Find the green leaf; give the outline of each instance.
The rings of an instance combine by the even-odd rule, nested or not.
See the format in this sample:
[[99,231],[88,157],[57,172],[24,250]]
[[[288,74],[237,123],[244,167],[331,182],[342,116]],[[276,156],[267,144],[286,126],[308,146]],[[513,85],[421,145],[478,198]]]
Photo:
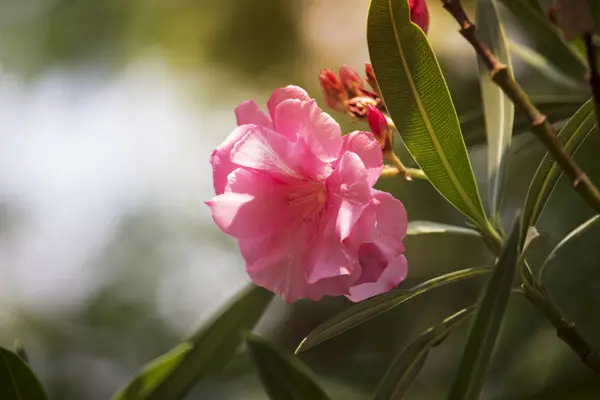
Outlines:
[[161,381],[167,377],[189,352],[192,347],[189,342],[183,342],[172,350],[144,366],[138,376],[114,396],[112,400],[129,400],[144,399]]
[[16,354],[4,348],[0,348],[0,398],[3,400],[45,400],[47,397],[41,384],[36,376],[24,360],[23,360]]
[[[491,207],[491,214],[494,220],[499,220],[499,212],[502,200],[503,190],[507,172],[508,156],[513,129],[514,117],[514,106],[510,99],[503,93],[502,89],[491,80],[490,72],[482,61],[478,58],[479,75],[484,109],[487,140],[489,196]],[[481,40],[486,43],[499,60],[506,65],[512,75],[512,66],[508,46],[503,27],[498,14],[496,0],[478,0],[476,4],[476,21],[477,31]]]
[[170,352],[170,356],[164,356],[148,369],[146,376],[138,376],[129,386],[128,395],[133,397],[114,398],[118,399],[171,400],[182,399],[194,385],[198,381],[208,373],[219,371],[233,356],[242,341],[242,332],[253,328],[272,299],[272,293],[258,286],[251,285],[237,295],[223,311],[210,322],[203,327],[186,342],[190,347],[187,351],[184,344],[178,346]]
[[271,400],[329,400],[330,398],[326,393],[316,382],[310,369],[305,365],[296,357],[278,348],[273,344],[255,335],[249,334],[246,337],[246,341],[250,355],[257,369],[262,382]]
[[457,234],[477,237],[481,237],[481,235],[477,230],[469,228],[451,225],[428,221],[412,221],[408,223],[407,236],[414,236],[443,233],[444,234]]
[[528,4],[533,10],[541,15],[544,15],[544,11],[540,4],[539,0],[523,0],[523,2]]
[[407,0],[371,0],[367,24],[367,38],[370,57],[385,104],[408,150],[427,176],[433,186],[454,206],[481,227],[487,226],[487,222],[462,135],[456,112],[446,84],[435,56],[422,30],[409,20],[409,8]]
[[491,268],[487,267],[476,267],[455,271],[429,280],[413,287],[407,290],[396,289],[386,293],[367,299],[352,306],[315,328],[300,344],[296,350],[296,353],[303,351],[322,343],[390,310],[432,289],[459,281],[465,279],[474,277],[491,272]]
[[375,400],[392,400],[401,399],[412,386],[421,370],[432,347],[437,346],[441,340],[445,339],[454,328],[471,316],[473,308],[462,310],[447,318],[438,325],[428,329],[407,346],[397,355],[379,384],[372,399]]
[[478,399],[485,380],[487,369],[491,359],[495,344],[512,289],[514,284],[519,254],[521,253],[522,244],[520,217],[518,217],[513,227],[503,251],[496,265],[477,308],[475,316],[468,339],[451,392],[450,399],[465,400]]
[[[560,124],[559,130],[564,124],[560,121],[570,118],[579,106],[589,98],[588,93],[576,92],[578,93],[551,95],[531,95],[532,100],[537,107],[552,121],[556,121],[553,125]],[[481,110],[474,110],[460,117],[464,140],[468,147],[477,146],[486,142],[485,134],[480,127],[484,124],[484,118]],[[530,132],[531,122],[525,115],[517,113],[514,124],[513,139],[522,134]],[[523,139],[521,136],[520,141],[529,142],[529,139]],[[519,144],[513,140],[512,147]],[[531,134],[531,143],[536,140]]]
[[551,81],[566,88],[578,93],[585,93],[587,89],[586,84],[580,80],[576,80],[557,69],[549,60],[533,49],[529,47],[513,41],[509,41],[509,47],[510,51],[536,71]]
[[[523,230],[522,234],[525,235],[529,227],[535,225],[558,181],[562,174],[562,171],[547,152],[538,167],[530,184],[523,209]],[[591,98],[573,115],[557,136],[560,141],[568,153],[574,155],[587,137],[595,128],[596,121],[594,111],[594,104]]]
[[565,236],[555,247],[547,257],[540,268],[538,275],[538,280],[541,284],[543,281],[543,276],[550,261],[555,258],[558,252],[564,247],[582,235],[591,228],[595,226],[600,220],[600,215],[596,215],[574,229]]
[[533,6],[531,2],[508,0],[500,0],[505,7],[509,9],[519,23],[528,34],[528,38],[532,40],[536,49],[558,69],[564,73],[577,81],[583,81],[586,73],[586,63],[569,45],[565,40],[561,32],[554,26],[551,23],[546,16]]

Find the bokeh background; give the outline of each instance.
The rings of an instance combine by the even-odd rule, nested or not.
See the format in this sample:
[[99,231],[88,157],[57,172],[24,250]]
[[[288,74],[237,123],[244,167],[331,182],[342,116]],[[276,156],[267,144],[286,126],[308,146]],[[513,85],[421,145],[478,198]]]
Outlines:
[[[31,363],[54,400],[107,399],[145,363],[182,341],[248,281],[234,242],[214,226],[204,201],[213,196],[209,155],[235,125],[233,108],[248,97],[264,104],[273,88],[290,84],[302,85],[324,106],[317,79],[318,70],[346,63],[361,71],[368,56],[364,33],[368,0],[104,0],[1,0],[0,5],[0,345],[11,347],[15,338],[24,341]],[[335,399],[367,399],[396,352],[424,329],[476,300],[484,278],[438,289],[301,355],[302,360],[315,370]],[[552,327],[520,297],[513,297],[510,304],[484,395],[485,399],[600,399],[600,383],[556,337]],[[430,40],[439,58],[457,106],[482,192],[485,196],[486,156],[475,57],[437,1],[430,0],[431,16]],[[547,282],[558,302],[591,342],[600,348],[600,245],[598,228],[557,257],[550,265]],[[490,264],[491,259],[479,239],[430,235],[406,239],[410,271],[404,287],[452,270]],[[348,306],[346,299],[326,299],[318,303],[300,302],[289,306],[275,299],[257,332],[292,350],[314,326]],[[198,384],[189,399],[267,399],[245,353],[241,351],[224,371]],[[464,325],[433,351],[409,399],[443,399],[453,377],[469,324]],[[524,199],[528,183],[543,153],[518,116],[503,218],[507,228]],[[539,223],[544,237],[533,260],[539,263],[562,236],[591,214],[563,180]],[[465,225],[465,218],[449,206],[425,183],[394,179],[378,184],[404,201],[410,220],[428,220]],[[515,57],[516,74],[531,93],[551,105],[550,115],[556,123],[573,113],[589,96],[585,87],[555,84]],[[577,158],[600,183],[598,158],[599,138],[592,135]],[[366,127],[334,112],[346,132]],[[508,24],[509,36],[528,43],[518,26]]]

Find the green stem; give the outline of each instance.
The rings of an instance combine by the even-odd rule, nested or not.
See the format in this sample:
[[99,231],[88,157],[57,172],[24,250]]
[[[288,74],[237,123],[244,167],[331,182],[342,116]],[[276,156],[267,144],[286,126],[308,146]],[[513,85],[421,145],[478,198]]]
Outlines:
[[551,299],[538,291],[522,284],[523,294],[535,307],[543,313],[556,329],[558,337],[568,345],[591,370],[600,376],[600,356],[587,342],[580,334],[577,330],[574,322],[564,317],[561,312]]
[[384,155],[386,159],[390,161],[397,171],[397,174],[403,174],[406,178],[410,180],[415,179],[427,180],[427,176],[425,174],[421,169],[409,168],[405,166],[395,153],[389,152]]

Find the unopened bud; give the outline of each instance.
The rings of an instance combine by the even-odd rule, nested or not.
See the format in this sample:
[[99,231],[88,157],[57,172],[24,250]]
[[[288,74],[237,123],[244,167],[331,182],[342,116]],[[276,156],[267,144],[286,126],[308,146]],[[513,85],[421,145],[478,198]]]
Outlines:
[[363,83],[362,79],[356,70],[346,65],[342,65],[339,70],[339,74],[342,82],[351,97],[356,97],[364,95],[364,90]]
[[429,22],[429,13],[427,5],[426,0],[409,0],[410,16],[411,21],[422,29],[425,34],[429,33],[428,32]]
[[370,104],[367,108],[367,119],[371,130],[379,142],[382,148],[384,154],[393,150],[393,133],[385,116],[378,108]]
[[361,119],[367,117],[367,109],[369,106],[378,107],[381,103],[380,99],[369,96],[362,96],[358,97],[355,97],[349,100],[347,104],[347,113],[354,118]]
[[319,74],[320,85],[325,96],[326,101],[329,106],[334,109],[339,110],[345,109],[348,98],[347,92],[339,77],[334,72],[329,69],[324,69]]
[[376,80],[373,68],[371,63],[366,63],[365,65],[365,69],[366,79],[368,83],[376,94],[381,97],[381,95],[378,84]]

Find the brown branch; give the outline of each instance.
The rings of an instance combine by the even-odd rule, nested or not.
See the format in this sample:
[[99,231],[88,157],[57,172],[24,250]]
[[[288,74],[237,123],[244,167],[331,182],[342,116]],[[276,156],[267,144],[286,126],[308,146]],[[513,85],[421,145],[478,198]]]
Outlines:
[[461,27],[459,32],[471,45],[490,71],[492,79],[521,111],[525,112],[531,121],[533,134],[540,140],[557,163],[570,179],[573,187],[596,212],[600,213],[600,192],[587,175],[571,157],[559,141],[553,128],[548,122],[546,116],[538,110],[529,97],[515,80],[507,67],[496,58],[487,45],[478,39],[475,25],[470,21],[459,0],[442,0],[443,6],[455,19]]
[[[531,122],[533,133],[543,144],[562,169],[570,179],[574,188],[596,212],[600,212],[600,193],[593,183],[585,173],[571,158],[558,139],[554,130],[547,120],[546,116],[537,109],[529,97],[515,80],[505,64],[500,62],[485,43],[478,39],[476,32],[476,27],[469,19],[459,0],[442,0],[444,8],[452,15],[459,25],[461,34],[472,46],[490,72],[492,81],[496,83],[518,108],[527,114]],[[538,291],[524,284],[523,289],[527,299],[552,323],[556,330],[557,336],[573,350],[591,370],[600,376],[600,358],[598,354],[578,332],[574,323],[564,317],[558,308],[548,296],[543,295]]]
[[598,60],[597,47],[594,38],[593,32],[588,32],[583,35],[583,40],[585,44],[589,69],[588,76],[588,80],[592,91],[595,104],[595,110],[597,122],[596,127],[597,130],[600,134],[600,74],[598,70]]

